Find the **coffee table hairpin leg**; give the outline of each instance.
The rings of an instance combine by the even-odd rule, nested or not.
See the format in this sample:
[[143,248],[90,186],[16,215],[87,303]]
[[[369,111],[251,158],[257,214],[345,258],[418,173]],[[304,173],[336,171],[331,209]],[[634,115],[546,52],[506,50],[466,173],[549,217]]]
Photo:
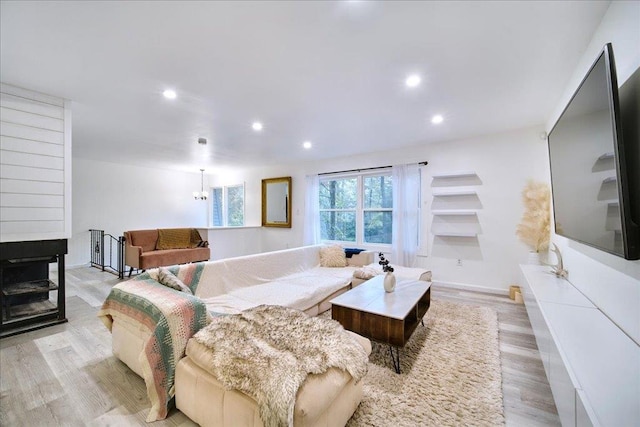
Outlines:
[[394,347],[393,346],[389,346],[391,356],[394,368],[396,373],[399,374],[401,373],[400,369],[399,348],[395,347],[395,356],[393,351]]

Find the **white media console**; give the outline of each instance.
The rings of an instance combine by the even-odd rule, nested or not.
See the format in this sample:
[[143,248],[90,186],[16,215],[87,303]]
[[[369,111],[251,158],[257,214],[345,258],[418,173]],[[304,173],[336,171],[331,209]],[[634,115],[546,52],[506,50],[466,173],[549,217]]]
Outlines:
[[523,295],[530,322],[533,328],[540,354],[556,405],[563,426],[640,426],[640,346],[635,342],[567,280],[557,278],[547,267],[532,265],[521,265]]

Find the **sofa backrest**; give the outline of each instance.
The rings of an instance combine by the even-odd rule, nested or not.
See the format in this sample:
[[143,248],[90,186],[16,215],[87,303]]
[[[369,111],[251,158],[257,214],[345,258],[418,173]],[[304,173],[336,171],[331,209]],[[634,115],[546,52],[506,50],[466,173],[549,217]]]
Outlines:
[[141,246],[143,251],[144,252],[151,251],[155,250],[158,237],[158,229],[152,229],[150,230],[136,230],[128,231],[124,232],[124,236],[127,242],[131,242],[131,246]]
[[319,253],[320,245],[316,245],[250,255],[213,261],[206,262],[195,294],[203,299],[231,292],[236,289],[268,282],[283,276],[310,269],[319,265],[320,261]]

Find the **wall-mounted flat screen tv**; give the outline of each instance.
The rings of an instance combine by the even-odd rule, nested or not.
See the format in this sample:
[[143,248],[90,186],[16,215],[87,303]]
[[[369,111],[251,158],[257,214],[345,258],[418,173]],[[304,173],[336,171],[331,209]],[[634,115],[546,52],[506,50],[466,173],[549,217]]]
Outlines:
[[[607,44],[589,71],[549,134],[548,139],[555,225],[555,233],[627,259],[640,259],[640,234],[637,215],[640,190],[637,186],[634,169],[640,168],[636,155],[638,140],[623,141],[623,127],[612,45]],[[625,149],[625,143],[634,145],[633,150]]]

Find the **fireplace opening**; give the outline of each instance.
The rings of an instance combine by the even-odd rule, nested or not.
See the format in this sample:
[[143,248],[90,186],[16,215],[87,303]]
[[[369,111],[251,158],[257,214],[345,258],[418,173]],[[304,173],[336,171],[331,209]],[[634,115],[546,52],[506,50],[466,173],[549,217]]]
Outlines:
[[[0,294],[1,304],[0,337],[8,336],[54,324],[65,322],[64,279],[64,255],[67,251],[67,240],[50,240],[44,241],[10,242],[0,243]],[[51,263],[58,263],[57,281],[51,280],[49,269]]]

